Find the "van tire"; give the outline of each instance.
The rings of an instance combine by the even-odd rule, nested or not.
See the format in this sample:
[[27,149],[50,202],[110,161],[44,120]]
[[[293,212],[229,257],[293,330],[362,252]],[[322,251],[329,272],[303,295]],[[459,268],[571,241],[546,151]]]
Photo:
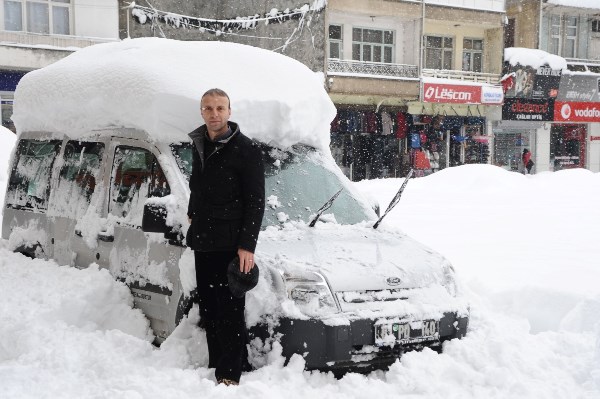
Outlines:
[[35,255],[39,248],[41,253],[43,254],[43,252],[44,252],[39,243],[32,246],[20,246],[16,248],[13,252],[22,254],[22,255],[31,259],[35,259],[36,257]]

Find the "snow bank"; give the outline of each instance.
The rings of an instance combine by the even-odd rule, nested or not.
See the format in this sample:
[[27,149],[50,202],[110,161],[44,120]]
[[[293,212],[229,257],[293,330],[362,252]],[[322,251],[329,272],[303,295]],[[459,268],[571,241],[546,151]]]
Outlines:
[[[295,356],[286,366],[277,342],[262,348],[261,369],[243,374],[240,387],[216,386],[212,370],[208,369],[204,333],[195,325],[199,317],[196,307],[159,350],[152,347],[147,340],[147,324],[137,311],[130,308],[131,299],[122,283],[114,282],[105,271],[72,269],[41,260],[31,260],[6,251],[6,241],[0,241],[0,385],[6,398],[156,398],[241,397],[248,399],[303,398],[329,398],[340,399],[374,397],[498,399],[512,398],[529,399],[600,398],[600,294],[598,289],[600,249],[596,242],[600,234],[600,174],[581,169],[525,176],[487,165],[467,165],[445,170],[427,177],[410,181],[398,205],[384,220],[380,228],[400,228],[451,259],[471,303],[470,331],[464,339],[445,343],[442,355],[429,350],[407,353],[386,372],[375,372],[368,375],[350,374],[337,381],[331,374],[305,371],[302,356]],[[377,197],[384,210],[404,179],[363,181],[355,185]]]
[[315,73],[299,62],[281,54],[241,44],[217,42],[187,42],[155,38],[141,38],[95,45],[82,49],[47,67],[28,73],[20,82],[15,93],[15,109],[12,117],[19,132],[41,130],[63,132],[72,137],[79,137],[94,129],[112,126],[132,127],[147,130],[156,141],[177,141],[188,140],[187,133],[202,123],[199,108],[201,95],[210,88],[217,87],[226,91],[231,99],[232,113],[231,120],[238,122],[243,132],[251,137],[281,147],[301,143],[328,150],[330,123],[336,111],[323,86],[323,76]]
[[530,66],[536,68],[538,68],[543,65],[548,64],[552,69],[559,70],[557,69],[567,70],[567,65],[566,60],[562,57],[548,53],[542,50],[526,48],[513,47],[504,49],[504,60],[507,61],[514,66],[518,64]]

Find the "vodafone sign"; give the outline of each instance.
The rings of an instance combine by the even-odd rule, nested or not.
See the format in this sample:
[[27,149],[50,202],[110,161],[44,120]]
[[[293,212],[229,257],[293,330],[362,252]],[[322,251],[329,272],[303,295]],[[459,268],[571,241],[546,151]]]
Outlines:
[[474,85],[459,85],[439,83],[432,83],[424,82],[423,97],[423,102],[442,103],[473,104],[502,104],[503,96],[501,87]]
[[481,103],[481,86],[469,85],[457,85],[433,83],[424,82],[423,100],[424,102],[447,103],[472,104]]
[[561,122],[600,122],[600,103],[588,102],[566,102],[556,101],[554,108],[554,121]]

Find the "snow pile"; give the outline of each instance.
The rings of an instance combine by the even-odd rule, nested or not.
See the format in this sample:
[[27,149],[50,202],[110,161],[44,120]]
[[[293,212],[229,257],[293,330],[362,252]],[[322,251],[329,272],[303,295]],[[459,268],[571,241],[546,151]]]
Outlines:
[[512,47],[504,49],[504,60],[507,61],[514,66],[518,64],[530,66],[534,68],[538,68],[543,65],[549,65],[552,69],[559,70],[567,70],[567,61],[562,57],[548,53],[542,50],[526,48]]
[[311,71],[301,63],[286,56],[246,45],[218,42],[186,42],[155,38],[142,38],[95,45],[82,49],[51,65],[27,74],[20,82],[15,93],[15,109],[12,117],[19,132],[41,130],[63,132],[74,138],[89,134],[89,130],[114,126],[130,127],[147,130],[156,141],[188,141],[187,133],[203,123],[199,112],[200,97],[208,89],[217,87],[226,91],[231,99],[232,113],[231,120],[239,123],[242,131],[249,136],[279,147],[287,147],[297,142],[328,150],[330,123],[336,111],[323,86],[323,76]]
[[[199,317],[195,308],[159,350],[152,347],[147,340],[147,325],[137,310],[130,309],[131,299],[123,285],[112,280],[107,272],[93,268],[82,270],[59,267],[53,262],[28,259],[0,248],[0,386],[5,397],[34,398],[142,397],[149,398],[242,397],[252,399],[329,397],[334,398],[395,397],[426,398],[594,398],[600,397],[600,294],[598,289],[600,248],[595,242],[600,235],[600,209],[596,206],[600,193],[600,174],[579,169],[525,176],[487,165],[465,165],[410,181],[398,206],[382,221],[381,229],[400,228],[451,259],[471,304],[470,330],[466,338],[445,343],[442,355],[429,350],[408,353],[387,372],[375,372],[368,375],[349,374],[337,381],[331,374],[303,371],[304,360],[296,355],[286,367],[277,343],[263,347],[262,368],[243,374],[240,387],[217,386],[207,363],[204,334],[195,325]],[[359,182],[357,186],[378,198],[383,210],[403,182],[402,178]],[[323,223],[322,230],[335,227]],[[268,288],[259,286],[256,293]]]

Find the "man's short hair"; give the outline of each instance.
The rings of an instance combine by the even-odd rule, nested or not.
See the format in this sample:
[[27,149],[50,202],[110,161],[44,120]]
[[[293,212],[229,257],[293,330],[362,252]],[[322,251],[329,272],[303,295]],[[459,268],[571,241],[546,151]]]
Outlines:
[[231,102],[229,97],[227,93],[224,91],[218,88],[213,88],[208,90],[202,95],[201,100],[205,97],[208,96],[215,96],[226,97],[228,100],[229,104],[229,108],[231,108]]

